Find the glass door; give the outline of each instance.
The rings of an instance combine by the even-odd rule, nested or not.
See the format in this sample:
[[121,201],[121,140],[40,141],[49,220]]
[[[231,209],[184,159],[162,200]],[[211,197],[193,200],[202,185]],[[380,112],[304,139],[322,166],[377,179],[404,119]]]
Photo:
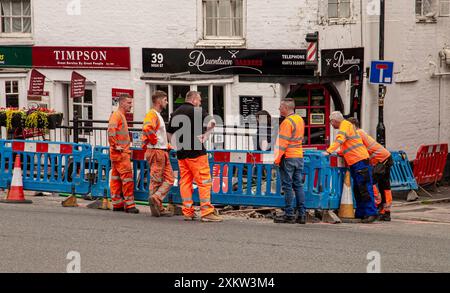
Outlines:
[[328,92],[322,85],[306,85],[296,88],[290,95],[296,102],[296,113],[303,117],[305,124],[305,132],[303,144],[305,148],[321,150],[325,150],[329,144],[330,130],[329,122],[330,106],[330,97]]

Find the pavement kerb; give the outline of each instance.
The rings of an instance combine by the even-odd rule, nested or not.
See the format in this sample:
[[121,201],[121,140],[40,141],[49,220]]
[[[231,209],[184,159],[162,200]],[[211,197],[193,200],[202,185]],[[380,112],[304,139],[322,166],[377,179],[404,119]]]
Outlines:
[[413,202],[409,202],[405,203],[395,204],[392,206],[399,207],[409,206],[420,205],[436,204],[439,203],[450,202],[450,197],[445,197],[447,198],[433,199],[420,200]]

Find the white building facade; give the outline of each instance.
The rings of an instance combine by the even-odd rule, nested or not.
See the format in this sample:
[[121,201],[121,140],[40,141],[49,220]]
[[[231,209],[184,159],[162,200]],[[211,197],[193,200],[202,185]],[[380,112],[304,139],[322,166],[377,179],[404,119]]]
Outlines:
[[[151,93],[158,88],[169,93],[169,110],[165,117],[178,106],[187,91],[198,90],[205,96],[203,106],[211,113],[223,117],[225,125],[242,125],[239,114],[250,114],[262,108],[277,118],[280,99],[288,96],[296,99],[299,113],[304,117],[307,125],[305,144],[311,148],[324,149],[334,137],[328,120],[329,112],[337,109],[348,115],[359,116],[365,129],[375,137],[378,115],[378,86],[369,83],[367,74],[370,61],[378,59],[379,30],[378,0],[176,0],[0,0],[1,9],[0,58],[0,106],[26,106],[39,103],[63,112],[68,123],[75,111],[85,120],[107,120],[113,108],[112,101],[113,92],[132,91],[134,98],[133,120],[141,121],[151,105]],[[419,144],[448,143],[450,138],[450,64],[450,3],[446,0],[398,0],[386,2],[386,20],[385,59],[395,62],[393,82],[387,89],[384,120],[388,148],[405,150],[412,160]],[[49,93],[41,97],[28,96],[30,73],[33,67],[46,76],[45,90]],[[212,69],[202,71],[189,64],[195,61],[190,55],[193,51],[217,54]],[[70,99],[70,83],[73,70],[87,78],[85,97]],[[309,43],[305,39],[306,35],[318,32],[317,66],[307,64]],[[338,60],[332,60],[340,50],[345,54],[356,54],[352,57],[343,56],[341,67],[332,67]],[[335,69],[346,72],[324,73],[325,63]],[[277,64],[298,64],[292,69],[281,70]],[[243,68],[223,69],[228,61],[234,59],[231,67],[238,65]],[[27,48],[31,51],[18,57],[13,54]],[[43,52],[53,57],[44,58],[36,52]],[[97,56],[92,56],[92,47],[97,47]],[[66,51],[65,61],[61,54],[54,51]],[[74,65],[83,61],[91,65]],[[109,55],[102,61],[102,52]],[[9,59],[1,62],[2,55]]]

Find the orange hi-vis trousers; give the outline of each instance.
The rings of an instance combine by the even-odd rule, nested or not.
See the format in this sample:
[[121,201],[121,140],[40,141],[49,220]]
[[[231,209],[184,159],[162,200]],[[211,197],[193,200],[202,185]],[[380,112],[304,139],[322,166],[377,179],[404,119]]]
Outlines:
[[174,181],[174,177],[172,168],[170,162],[169,155],[168,151],[160,149],[147,149],[145,157],[149,165],[150,171],[150,177],[149,196],[155,196],[159,198],[161,202],[162,202],[170,190],[173,185]]
[[374,185],[374,194],[375,204],[379,210],[379,214],[384,214],[387,212],[391,213],[392,201],[392,192],[389,188],[389,190],[384,190],[383,194],[379,191],[376,185]]
[[193,191],[193,182],[197,183],[199,194],[200,202],[201,218],[214,212],[214,208],[211,204],[210,199],[212,183],[209,164],[207,154],[196,158],[188,158],[179,160],[180,182],[180,190],[183,203],[183,214],[188,217],[193,217],[195,210],[194,210],[192,197]]
[[[134,183],[132,169],[129,155],[123,155],[120,161],[111,161],[112,167],[111,179],[110,183],[111,199],[113,207],[118,208],[124,207],[128,209],[135,207],[134,196]],[[122,193],[123,195],[123,200],[122,197]]]

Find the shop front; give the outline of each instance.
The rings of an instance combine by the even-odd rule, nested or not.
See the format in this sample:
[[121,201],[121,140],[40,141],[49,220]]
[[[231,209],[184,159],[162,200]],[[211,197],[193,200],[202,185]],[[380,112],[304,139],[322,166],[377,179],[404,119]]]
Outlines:
[[26,84],[28,72],[32,66],[32,62],[31,47],[23,46],[4,46],[0,48],[0,107],[13,107],[17,108],[26,106],[27,96],[27,84]]
[[[364,54],[363,48],[322,50],[322,65],[320,70],[306,61],[306,50],[233,50],[211,49],[169,49],[143,48],[143,74],[141,78],[147,85],[147,106],[151,106],[151,93],[155,90],[165,90],[169,96],[169,108],[162,116],[168,122],[169,116],[184,100],[185,95],[190,89],[202,92],[204,99],[202,106],[211,114],[221,117],[224,126],[230,127],[241,126],[256,120],[245,117],[255,115],[257,111],[266,110],[275,118],[279,117],[278,107],[281,99],[286,97],[293,98],[296,102],[296,112],[302,116],[305,122],[304,148],[324,150],[333,138],[333,132],[330,128],[329,117],[331,111],[338,110],[349,116],[361,116],[361,110],[362,78]],[[251,105],[243,105],[243,101],[251,101]],[[244,145],[250,149],[255,146]]]
[[[210,113],[221,119],[224,125],[238,125],[245,121],[251,121],[242,116],[254,115],[258,109],[268,110],[274,116],[278,116],[278,105],[282,95],[279,84],[272,81],[257,80],[265,76],[313,76],[314,70],[309,68],[305,64],[306,50],[242,50],[208,49],[167,49],[143,48],[143,75],[141,79],[147,83],[147,105],[151,105],[150,96],[153,91],[159,89],[166,91],[169,96],[169,109],[163,116],[167,120],[168,114],[174,111],[184,100],[185,94],[190,90],[196,90],[202,92],[203,98],[202,107]],[[250,107],[248,111],[242,112],[242,102],[244,97],[260,97],[260,105],[256,107]],[[240,81],[241,76],[258,79],[255,81]]]

